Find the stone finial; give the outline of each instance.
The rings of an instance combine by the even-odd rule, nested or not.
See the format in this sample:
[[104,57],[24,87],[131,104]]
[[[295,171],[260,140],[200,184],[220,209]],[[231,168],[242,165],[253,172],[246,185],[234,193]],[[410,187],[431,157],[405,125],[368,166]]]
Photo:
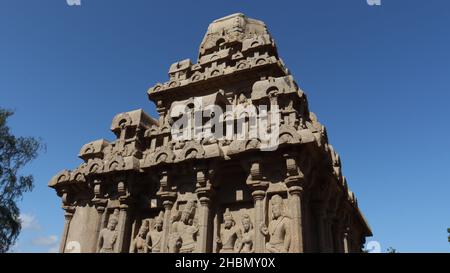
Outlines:
[[221,49],[233,43],[238,42],[242,43],[245,38],[250,38],[257,35],[269,34],[265,25],[264,22],[246,17],[243,13],[236,13],[231,15],[223,17],[213,21],[209,26],[207,31],[201,43],[199,51],[199,58],[210,53],[219,51]]

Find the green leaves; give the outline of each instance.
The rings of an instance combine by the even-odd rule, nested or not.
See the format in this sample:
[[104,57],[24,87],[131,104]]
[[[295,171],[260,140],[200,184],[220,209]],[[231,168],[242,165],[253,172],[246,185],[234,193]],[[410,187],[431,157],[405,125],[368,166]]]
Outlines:
[[33,190],[33,178],[31,175],[25,176],[20,175],[19,172],[24,166],[37,157],[38,151],[44,148],[40,141],[31,137],[16,137],[10,133],[10,129],[7,125],[7,120],[14,112],[0,108],[0,252],[6,252],[15,241],[20,232],[21,228],[19,217],[20,212],[16,202],[21,199],[24,192]]

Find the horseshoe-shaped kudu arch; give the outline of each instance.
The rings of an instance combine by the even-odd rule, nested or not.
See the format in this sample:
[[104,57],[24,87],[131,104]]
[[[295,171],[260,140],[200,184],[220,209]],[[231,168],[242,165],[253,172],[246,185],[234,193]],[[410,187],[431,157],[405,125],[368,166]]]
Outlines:
[[[275,44],[264,23],[241,14],[234,14],[217,20],[210,24],[200,46],[197,63],[193,64],[189,59],[174,63],[169,70],[169,81],[157,84],[148,90],[148,98],[155,104],[160,118],[154,119],[140,109],[119,114],[113,118],[111,129],[117,138],[111,142],[101,139],[82,146],[79,156],[84,162],[73,170],[63,170],[51,179],[49,184],[62,199],[62,207],[65,211],[65,222],[60,251],[68,252],[75,241],[81,252],[127,252],[142,253],[175,252],[254,253],[313,252],[361,252],[366,237],[373,234],[360,211],[354,194],[349,190],[346,179],[342,174],[339,156],[328,142],[326,129],[309,110],[306,96],[299,88],[278,54]],[[237,114],[233,109],[239,108],[252,109],[258,118],[245,111]],[[270,141],[259,134],[250,133],[256,127],[258,131],[271,134]],[[185,132],[192,133],[191,138],[179,138]],[[204,111],[210,106],[215,106],[216,112]],[[175,128],[181,121],[185,121],[184,125]],[[221,132],[223,137],[217,137],[217,132]]]

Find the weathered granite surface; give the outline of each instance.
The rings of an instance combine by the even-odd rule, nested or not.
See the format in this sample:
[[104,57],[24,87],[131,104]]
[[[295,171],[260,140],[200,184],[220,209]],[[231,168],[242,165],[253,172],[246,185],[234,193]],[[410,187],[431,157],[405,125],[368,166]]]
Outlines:
[[[360,252],[367,236],[372,236],[371,231],[359,209],[357,201],[341,171],[341,162],[339,156],[328,142],[326,129],[309,110],[306,96],[298,86],[278,55],[276,46],[264,23],[241,14],[235,14],[216,20],[210,24],[201,44],[197,63],[185,60],[170,65],[168,82],[156,84],[148,90],[148,98],[156,104],[159,118],[155,120],[140,109],[115,115],[110,128],[117,138],[112,142],[102,139],[88,143],[81,148],[79,156],[84,162],[73,170],[63,170],[51,179],[49,184],[62,199],[62,206],[65,211],[65,222],[60,251],[65,252],[69,244],[79,243],[82,252],[127,252],[142,253],[175,252],[187,253],[192,252],[244,253],[259,252]],[[261,151],[262,140],[255,138],[242,140],[235,138],[220,140],[203,138],[185,141],[174,140],[170,128],[177,118],[169,113],[177,105],[190,105],[195,98],[202,98],[203,105],[265,105],[272,109],[275,105],[279,107],[279,144],[277,150]],[[228,120],[232,123],[248,124],[248,119],[231,115]]]

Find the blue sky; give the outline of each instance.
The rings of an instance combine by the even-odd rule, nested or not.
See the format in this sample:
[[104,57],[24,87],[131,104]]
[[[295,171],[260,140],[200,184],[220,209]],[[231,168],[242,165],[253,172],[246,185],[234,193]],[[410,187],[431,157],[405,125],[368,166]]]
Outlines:
[[54,252],[63,229],[63,212],[55,192],[47,187],[48,180],[61,169],[75,167],[81,162],[77,155],[82,145],[98,138],[114,139],[108,128],[115,113],[141,108],[156,117],[154,105],[146,99],[146,90],[155,83],[166,81],[169,64],[185,58],[196,60],[198,47],[209,23],[213,20],[239,11],[266,23],[278,46],[279,52],[301,88],[307,93],[311,109],[327,127],[330,141],[342,157],[344,174],[374,232],[374,237],[367,239],[379,241],[382,250],[392,246],[400,252],[450,252],[446,229],[450,226],[449,212],[450,114],[450,2],[441,0],[381,0],[381,6],[368,6],[366,0],[254,1],[170,1],[81,0],[81,6],[68,6],[65,0],[42,1],[2,0],[0,5],[0,106],[16,110],[16,114],[9,120],[12,131],[17,135],[42,137],[48,149],[23,171],[34,174],[36,184],[33,192],[25,194],[20,206],[26,224],[13,251],[22,252]]

